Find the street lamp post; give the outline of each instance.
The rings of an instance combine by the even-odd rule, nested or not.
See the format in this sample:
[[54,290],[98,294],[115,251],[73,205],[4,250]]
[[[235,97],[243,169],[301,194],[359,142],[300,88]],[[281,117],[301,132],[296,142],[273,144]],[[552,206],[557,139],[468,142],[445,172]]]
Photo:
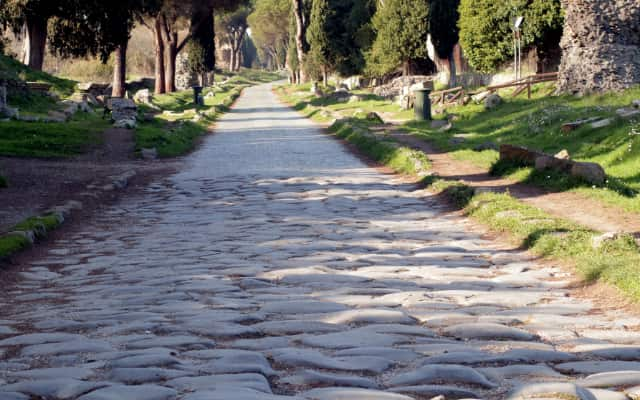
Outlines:
[[521,79],[521,74],[522,70],[521,65],[522,54],[521,43],[521,27],[524,20],[524,16],[519,16],[515,19],[513,28],[514,36],[514,61],[515,79]]

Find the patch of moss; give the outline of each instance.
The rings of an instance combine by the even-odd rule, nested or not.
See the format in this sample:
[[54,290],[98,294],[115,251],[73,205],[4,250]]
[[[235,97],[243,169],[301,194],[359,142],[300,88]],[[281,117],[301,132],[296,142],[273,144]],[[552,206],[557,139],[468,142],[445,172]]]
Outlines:
[[32,217],[27,219],[21,222],[14,226],[11,230],[14,231],[31,231],[35,232],[37,238],[43,238],[49,232],[57,228],[60,224],[60,222],[56,216],[52,214],[47,215]]
[[8,235],[0,236],[0,260],[8,257],[23,249],[27,248],[31,244],[24,236],[13,234]]

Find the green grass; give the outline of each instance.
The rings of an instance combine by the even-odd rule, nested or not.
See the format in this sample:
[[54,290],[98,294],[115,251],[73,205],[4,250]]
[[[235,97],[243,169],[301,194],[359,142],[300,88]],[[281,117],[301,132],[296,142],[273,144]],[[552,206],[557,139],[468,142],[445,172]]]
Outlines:
[[36,233],[36,237],[43,238],[46,234],[46,233],[55,229],[60,225],[60,222],[55,215],[50,214],[41,216],[29,218],[21,222],[10,229],[10,231],[33,231]]
[[593,241],[599,233],[563,219],[552,216],[541,210],[523,203],[507,194],[487,193],[476,194],[472,188],[460,182],[444,180],[433,175],[424,178],[422,183],[434,191],[442,194],[473,218],[483,223],[494,231],[507,234],[520,246],[542,257],[565,261],[574,266],[582,278],[587,282],[603,281],[616,286],[631,299],[636,302],[640,302],[640,249],[631,235],[626,234],[604,242],[600,247],[594,246]]
[[[67,97],[73,94],[77,82],[72,80],[56,77],[41,71],[33,70],[14,59],[0,54],[0,80],[21,80],[25,81],[47,83],[52,85],[52,91],[63,97]],[[14,98],[9,97],[9,102],[12,106]]]
[[108,121],[103,120],[96,114],[90,114],[78,113],[69,123],[29,123],[17,121],[1,122],[0,127],[0,155],[9,156],[47,158],[57,158],[68,157],[83,153],[89,147],[100,141],[100,133],[109,127]]
[[[413,118],[413,110],[402,110],[400,106],[391,101],[372,94],[364,90],[357,90],[350,92],[361,97],[361,101],[343,103],[335,101],[329,97],[321,98],[317,98],[310,92],[311,84],[305,84],[303,85],[284,85],[280,86],[276,89],[281,99],[317,122],[325,122],[332,119],[322,113],[323,110],[329,111],[341,117],[351,117],[360,112],[369,113],[367,112],[385,113],[387,118],[402,120],[407,120]],[[328,88],[327,93],[332,92]]]
[[156,148],[158,152],[158,156],[162,158],[173,157],[185,154],[193,149],[198,138],[206,134],[207,128],[197,123],[186,121],[170,124],[163,122],[158,118],[152,122],[143,124],[139,126],[135,133],[136,148],[137,152],[144,148]]
[[[570,96],[548,97],[549,85],[538,85],[534,90],[533,99],[519,98],[513,99],[503,92],[505,102],[495,110],[485,111],[483,106],[474,104],[451,108],[448,112],[458,116],[451,131],[443,132],[430,128],[429,123],[408,122],[404,128],[417,136],[434,143],[440,149],[448,152],[455,159],[470,161],[489,170],[499,160],[498,152],[494,150],[473,151],[476,146],[486,143],[521,145],[552,154],[566,148],[574,160],[600,163],[606,169],[609,180],[602,188],[545,171],[541,173],[529,168],[495,166],[493,171],[520,181],[533,184],[555,191],[575,191],[618,207],[626,211],[640,213],[640,118],[633,120],[616,119],[612,125],[602,128],[593,128],[587,125],[567,134],[561,133],[560,127],[564,123],[595,116],[608,117],[615,116],[615,109],[629,106],[632,100],[640,98],[640,87],[620,93],[588,96],[581,98]],[[450,141],[454,136],[463,137],[465,142],[457,143]]]
[[338,137],[345,140],[354,145],[363,153],[372,159],[391,168],[396,172],[411,175],[423,174],[429,169],[430,165],[426,156],[422,153],[406,147],[398,146],[394,141],[389,141],[379,140],[366,134],[367,121],[352,120],[338,121],[330,128],[335,134]]
[[0,259],[6,258],[19,251],[29,247],[30,243],[26,238],[21,235],[11,234],[9,235],[0,236]]
[[540,210],[522,203],[506,194],[484,193],[474,197],[466,210],[471,216],[486,224],[495,230],[508,233],[525,247],[542,256],[565,260],[575,265],[578,272],[589,282],[600,280],[615,285],[635,301],[640,301],[640,250],[631,235],[622,235],[614,240],[607,241],[599,248],[593,247],[593,239],[597,233],[562,219],[553,217]]

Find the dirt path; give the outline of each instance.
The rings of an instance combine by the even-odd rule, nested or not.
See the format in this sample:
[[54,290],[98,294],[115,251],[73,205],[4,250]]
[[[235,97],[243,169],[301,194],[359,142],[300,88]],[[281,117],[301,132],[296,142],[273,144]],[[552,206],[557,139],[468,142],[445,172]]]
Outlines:
[[0,190],[0,233],[6,232],[14,225],[26,218],[40,214],[54,206],[58,206],[69,200],[80,200],[86,206],[91,207],[99,205],[99,200],[86,195],[88,187],[94,186],[99,187],[112,182],[111,177],[130,171],[136,171],[136,181],[143,181],[156,174],[164,174],[173,170],[172,163],[160,162],[146,162],[135,159],[133,131],[111,128],[104,132],[102,144],[89,152],[74,158],[65,160],[55,160],[0,157],[0,169],[9,181],[9,187]]
[[407,146],[424,152],[431,161],[433,172],[445,179],[460,180],[478,189],[496,192],[504,192],[508,190],[512,196],[526,203],[541,209],[557,217],[569,219],[589,228],[602,232],[623,232],[632,233],[635,237],[640,238],[640,218],[630,213],[621,213],[619,209],[605,204],[574,192],[549,192],[537,187],[516,182],[506,178],[491,176],[488,171],[471,163],[454,159],[444,152],[439,151],[432,145],[416,137],[400,132],[389,133],[395,140]]

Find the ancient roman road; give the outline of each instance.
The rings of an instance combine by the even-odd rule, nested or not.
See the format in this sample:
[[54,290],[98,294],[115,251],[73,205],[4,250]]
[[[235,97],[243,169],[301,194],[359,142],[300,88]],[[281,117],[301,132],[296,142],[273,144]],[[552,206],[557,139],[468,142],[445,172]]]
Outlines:
[[273,399],[370,400],[429,399],[442,394],[446,399],[527,397],[599,399],[623,399],[640,393],[640,361],[640,319],[596,309],[588,300],[573,298],[564,287],[570,277],[557,268],[539,266],[525,255],[482,237],[461,217],[446,214],[433,196],[367,166],[307,120],[278,103],[267,85],[246,90],[232,112],[225,116],[200,150],[186,160],[185,170],[112,207],[65,238],[55,241],[45,257],[24,266],[17,283],[4,288],[0,303],[0,399],[165,400],[269,400]]

